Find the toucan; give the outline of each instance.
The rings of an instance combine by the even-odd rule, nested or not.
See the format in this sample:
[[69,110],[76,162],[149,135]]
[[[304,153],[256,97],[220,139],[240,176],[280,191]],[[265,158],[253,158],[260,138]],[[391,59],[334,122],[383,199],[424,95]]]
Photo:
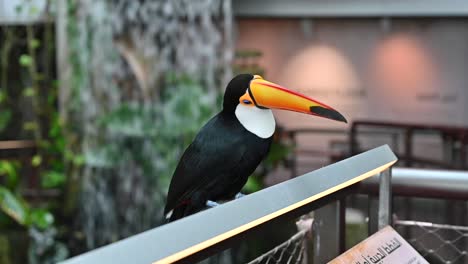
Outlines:
[[242,197],[240,191],[256,168],[267,155],[271,144],[276,125],[272,109],[288,110],[322,117],[347,123],[344,116],[329,106],[276,84],[265,80],[260,75],[241,74],[234,77],[228,84],[225,91],[222,110],[204,125],[195,138],[182,155],[174,173],[170,184],[164,213],[167,221],[173,221],[207,208],[219,205],[216,201],[227,200]]

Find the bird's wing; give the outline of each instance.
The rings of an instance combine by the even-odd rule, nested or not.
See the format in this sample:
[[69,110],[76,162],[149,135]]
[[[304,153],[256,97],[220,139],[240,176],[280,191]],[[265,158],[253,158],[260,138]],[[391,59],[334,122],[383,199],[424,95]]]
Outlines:
[[165,215],[178,204],[183,202],[192,193],[209,182],[213,178],[230,171],[237,165],[244,155],[247,150],[244,144],[240,144],[242,141],[242,136],[231,133],[229,127],[225,127],[220,121],[214,118],[200,131],[194,141],[185,151],[181,158],[172,178],[169,189],[165,211]]

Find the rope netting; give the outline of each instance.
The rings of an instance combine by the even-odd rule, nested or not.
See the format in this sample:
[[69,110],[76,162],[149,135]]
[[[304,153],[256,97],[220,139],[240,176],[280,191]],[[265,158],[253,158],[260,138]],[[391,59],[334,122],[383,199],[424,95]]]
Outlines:
[[298,264],[302,262],[305,257],[306,253],[306,248],[305,244],[309,230],[301,230],[286,241],[269,251],[263,254],[257,258],[247,264],[274,264],[272,263],[290,264],[294,263]]
[[460,226],[440,224],[436,224],[427,222],[407,221],[400,220],[395,222],[395,227],[415,248],[422,256],[432,263],[456,264],[467,263],[468,245],[468,227],[464,226]]

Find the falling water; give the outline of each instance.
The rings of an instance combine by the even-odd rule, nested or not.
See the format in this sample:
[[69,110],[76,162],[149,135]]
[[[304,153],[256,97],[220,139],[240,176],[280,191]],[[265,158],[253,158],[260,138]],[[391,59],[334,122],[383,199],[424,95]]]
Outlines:
[[68,21],[77,25],[76,35],[70,35],[73,65],[73,74],[76,96],[68,99],[71,103],[69,113],[79,135],[81,150],[85,155],[85,167],[78,175],[82,183],[78,224],[85,237],[86,247],[90,249],[112,242],[155,226],[161,222],[166,190],[173,170],[183,149],[200,126],[216,110],[220,89],[231,75],[230,66],[232,55],[232,17],[230,0],[169,0],[165,1],[141,0],[81,0]]

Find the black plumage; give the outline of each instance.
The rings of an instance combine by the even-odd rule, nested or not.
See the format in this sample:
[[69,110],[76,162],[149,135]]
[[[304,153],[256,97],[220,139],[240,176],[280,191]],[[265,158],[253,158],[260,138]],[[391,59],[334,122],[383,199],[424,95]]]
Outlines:
[[181,158],[173,176],[169,189],[164,214],[171,214],[169,222],[204,209],[207,200],[214,201],[232,199],[240,191],[256,168],[266,156],[273,138],[261,138],[245,129],[235,116],[235,109],[239,103],[239,99],[246,91],[254,75],[243,74],[235,77],[227,86],[224,97],[223,110],[211,119],[200,131],[192,143],[185,151]]

